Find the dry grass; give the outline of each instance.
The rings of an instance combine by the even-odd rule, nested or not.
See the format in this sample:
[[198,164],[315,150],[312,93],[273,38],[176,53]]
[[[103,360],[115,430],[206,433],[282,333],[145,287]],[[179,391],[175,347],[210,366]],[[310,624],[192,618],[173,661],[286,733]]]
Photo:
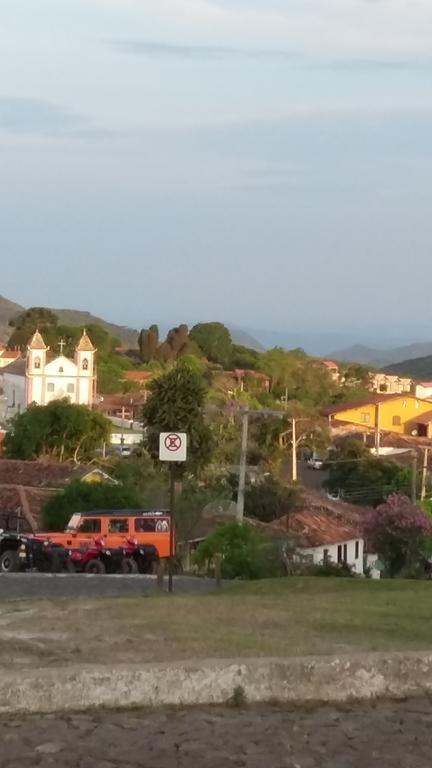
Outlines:
[[392,581],[373,582],[364,580],[302,578],[291,578],[239,585],[215,594],[160,596],[125,599],[104,599],[48,600],[0,603],[0,666],[50,665],[138,662],[207,657],[262,656],[281,656],[338,653],[351,651],[432,649],[432,625],[430,618],[432,599],[432,582]]

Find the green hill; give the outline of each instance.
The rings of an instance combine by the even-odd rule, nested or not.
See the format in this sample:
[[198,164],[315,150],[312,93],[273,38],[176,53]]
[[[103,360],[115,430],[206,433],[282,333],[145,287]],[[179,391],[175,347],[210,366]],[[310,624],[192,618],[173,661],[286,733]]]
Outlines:
[[428,356],[419,357],[402,361],[383,368],[383,371],[386,373],[410,377],[419,380],[432,380],[432,355],[426,355]]

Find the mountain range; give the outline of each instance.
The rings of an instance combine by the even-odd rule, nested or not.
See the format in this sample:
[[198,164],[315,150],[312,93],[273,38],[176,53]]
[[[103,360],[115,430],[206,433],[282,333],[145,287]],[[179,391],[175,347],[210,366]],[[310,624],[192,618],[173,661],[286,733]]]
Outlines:
[[[130,348],[137,347],[138,330],[125,326],[118,325],[105,320],[87,311],[68,309],[61,309],[53,308],[52,311],[58,316],[60,324],[85,327],[94,324],[101,326],[120,341],[121,345]],[[26,308],[0,295],[0,344],[7,342],[11,332],[9,321],[19,313],[23,312]],[[263,351],[264,347],[248,333],[237,328],[230,328],[231,335],[234,343],[245,346],[258,351]],[[161,333],[165,333],[170,329],[161,327]]]
[[401,364],[407,363],[414,359],[423,358],[432,354],[432,342],[419,342],[411,344],[387,349],[378,349],[360,345],[354,345],[350,347],[331,352],[327,357],[339,361],[353,362],[368,365],[374,368],[380,369],[399,364],[399,369]]

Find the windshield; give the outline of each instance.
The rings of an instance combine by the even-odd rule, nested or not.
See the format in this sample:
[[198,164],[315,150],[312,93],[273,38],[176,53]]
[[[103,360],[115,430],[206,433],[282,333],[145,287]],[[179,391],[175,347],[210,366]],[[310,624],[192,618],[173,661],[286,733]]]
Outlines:
[[81,518],[81,515],[78,513],[76,513],[72,515],[66,528],[66,531],[70,531],[74,530],[74,531],[78,529]]

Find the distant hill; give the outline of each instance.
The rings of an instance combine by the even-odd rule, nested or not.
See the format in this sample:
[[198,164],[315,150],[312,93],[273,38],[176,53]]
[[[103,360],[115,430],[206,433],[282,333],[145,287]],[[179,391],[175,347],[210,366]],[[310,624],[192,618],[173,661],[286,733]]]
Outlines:
[[375,368],[386,368],[401,363],[405,364],[408,361],[432,355],[432,341],[430,342],[421,342],[389,349],[376,349],[361,345],[356,345],[340,350],[335,351],[326,356],[330,359],[334,359],[342,361],[354,362],[369,365]]
[[6,342],[10,335],[10,329],[8,325],[11,318],[24,310],[25,308],[1,296],[0,297],[0,343]]
[[385,367],[383,370],[387,373],[406,376],[422,381],[428,381],[432,380],[432,355],[428,355],[412,359],[408,359]]
[[[52,308],[58,317],[60,324],[86,327],[94,323],[104,328],[113,336],[120,340],[121,345],[132,349],[137,347],[138,335],[138,330],[132,328],[111,323],[86,311],[70,309],[60,309]],[[26,311],[24,307],[0,296],[0,343],[4,343],[8,340],[11,330],[8,324],[13,317],[21,312]],[[262,352],[265,348],[254,338],[249,334],[237,328],[229,328],[234,343]]]
[[[113,336],[119,339],[120,343],[124,346],[132,348],[137,346],[137,341],[138,331],[130,328],[116,325],[106,321],[85,311],[53,308],[53,310],[58,317],[61,324],[86,327],[86,325],[97,324],[104,328]],[[9,321],[16,315],[25,310],[25,308],[0,296],[0,343],[4,343],[8,340],[11,330],[8,325]]]

